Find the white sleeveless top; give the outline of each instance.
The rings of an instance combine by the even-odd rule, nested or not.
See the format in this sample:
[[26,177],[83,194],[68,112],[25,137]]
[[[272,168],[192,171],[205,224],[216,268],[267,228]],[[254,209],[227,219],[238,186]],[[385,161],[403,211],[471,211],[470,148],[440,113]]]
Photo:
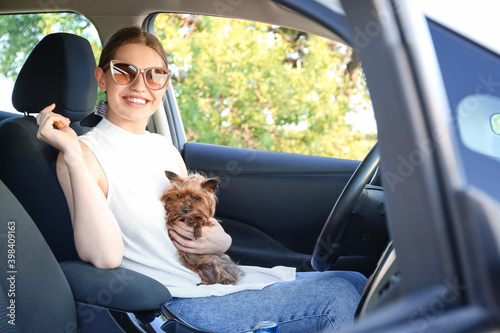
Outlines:
[[202,281],[197,274],[186,268],[181,264],[175,247],[167,235],[166,214],[160,199],[169,182],[163,171],[168,170],[181,174],[175,157],[173,147],[164,136],[147,132],[143,135],[138,135],[120,128],[103,118],[96,127],[78,139],[91,149],[101,166],[107,178],[108,190],[107,200],[111,210],[118,222],[122,232],[124,244],[123,258],[120,266],[141,273],[157,280],[168,288],[173,297],[193,297],[218,296],[244,290],[258,290],[277,282],[295,279],[295,268],[278,266],[271,269],[252,266],[240,266],[246,274],[237,285],[196,285]]

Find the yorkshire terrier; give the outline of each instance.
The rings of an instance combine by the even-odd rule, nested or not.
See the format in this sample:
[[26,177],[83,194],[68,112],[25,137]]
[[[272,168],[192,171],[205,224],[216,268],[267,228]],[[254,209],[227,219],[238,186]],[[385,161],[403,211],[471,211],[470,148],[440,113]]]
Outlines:
[[[177,222],[183,222],[194,229],[194,239],[202,237],[202,226],[214,226],[208,219],[214,216],[217,197],[215,193],[219,183],[218,178],[207,178],[197,173],[191,174],[187,177],[183,178],[175,173],[168,171],[164,171],[171,183],[167,188],[161,198],[167,215],[167,228],[171,228]],[[217,283],[222,284],[235,284],[244,274],[238,266],[225,254],[193,254],[178,250],[182,264],[199,275],[202,281],[200,284],[208,285]],[[173,240],[172,236],[168,236]]]

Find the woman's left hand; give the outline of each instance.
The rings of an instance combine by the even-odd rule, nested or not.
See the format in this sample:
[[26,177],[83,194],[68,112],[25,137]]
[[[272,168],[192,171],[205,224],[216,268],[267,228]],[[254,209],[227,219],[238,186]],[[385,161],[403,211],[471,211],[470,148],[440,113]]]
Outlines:
[[195,239],[193,228],[188,226],[184,223],[177,223],[168,231],[173,239],[173,243],[177,249],[188,253],[199,254],[221,254],[226,252],[229,248],[232,242],[231,238],[224,230],[218,221],[212,217],[209,220],[213,226],[202,226],[202,237]]

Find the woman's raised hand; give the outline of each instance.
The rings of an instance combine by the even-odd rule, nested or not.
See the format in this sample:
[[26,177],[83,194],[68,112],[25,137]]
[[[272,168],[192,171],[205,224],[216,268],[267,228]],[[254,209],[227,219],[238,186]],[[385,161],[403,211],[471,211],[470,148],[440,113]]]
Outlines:
[[[51,104],[42,110],[36,118],[37,123],[39,126],[37,137],[58,149],[64,152],[64,151],[79,141],[76,133],[69,125],[71,121],[67,118],[59,114],[54,113],[55,104]],[[54,125],[58,128],[57,129],[53,127]]]

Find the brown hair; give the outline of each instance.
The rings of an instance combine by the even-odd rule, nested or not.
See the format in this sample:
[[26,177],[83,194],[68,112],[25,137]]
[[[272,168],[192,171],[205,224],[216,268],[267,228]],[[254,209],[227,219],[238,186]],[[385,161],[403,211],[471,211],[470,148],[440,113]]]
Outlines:
[[158,53],[164,62],[165,66],[168,68],[167,56],[161,43],[154,35],[138,27],[127,27],[129,28],[124,28],[116,32],[106,43],[103,47],[98,67],[104,68],[104,66],[108,65],[110,61],[114,59],[115,54],[120,47],[127,44],[138,44],[150,47]]

